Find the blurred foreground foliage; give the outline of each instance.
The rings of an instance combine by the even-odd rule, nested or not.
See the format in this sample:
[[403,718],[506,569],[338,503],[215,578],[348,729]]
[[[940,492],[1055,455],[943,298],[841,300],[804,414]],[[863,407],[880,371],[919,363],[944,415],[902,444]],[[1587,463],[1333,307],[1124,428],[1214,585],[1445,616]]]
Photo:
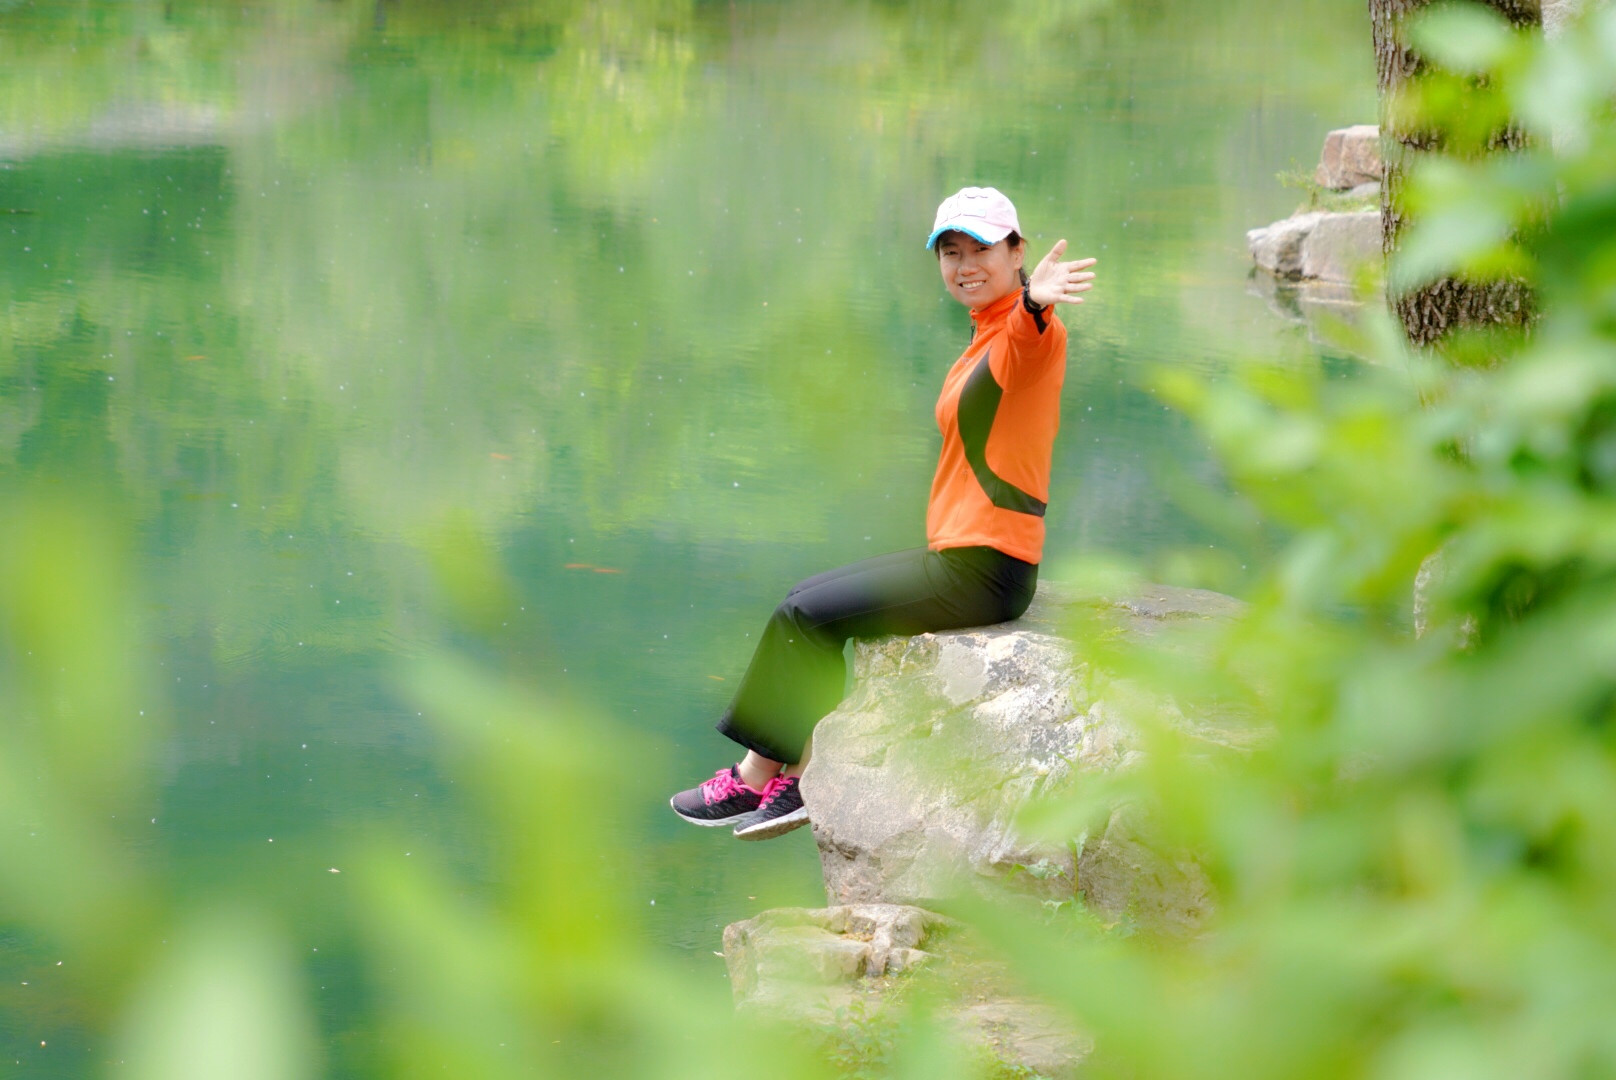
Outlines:
[[[76,1053],[114,1077],[279,1080],[322,1075],[330,1057],[376,1076],[703,1076],[714,1053],[767,1056],[772,1032],[736,1030],[723,980],[693,979],[655,946],[625,899],[633,852],[603,793],[617,786],[609,726],[580,707],[543,699],[448,656],[416,658],[396,676],[400,691],[434,725],[447,771],[465,787],[496,878],[471,884],[451,857],[381,823],[337,855],[338,866],[314,865],[308,852],[261,850],[299,884],[267,897],[255,883],[262,872],[242,865],[239,882],[189,892],[160,860],[139,858],[162,738],[163,697],[128,646],[139,605],[114,502],[90,511],[48,485],[8,493],[11,529],[0,544],[0,822],[0,922],[8,948],[37,958],[12,967],[28,977],[0,993],[0,1010],[61,1030],[65,1010]],[[362,1045],[330,1050],[308,945],[317,909],[367,971]],[[498,599],[483,586],[500,569],[489,552],[473,547],[444,578],[448,600],[472,619]],[[49,1046],[42,1041],[29,1071],[50,1071]],[[798,1070],[774,1070],[781,1075],[818,1075],[812,1056]]]
[[[1094,1075],[1180,1077],[1587,1077],[1616,1075],[1616,433],[1616,13],[1604,10],[1560,40],[1515,33],[1482,7],[1440,7],[1411,29],[1436,68],[1397,103],[1424,124],[1452,133],[1445,156],[1421,164],[1407,186],[1415,223],[1388,277],[1397,290],[1443,275],[1521,275],[1538,292],[1540,316],[1526,336],[1457,339],[1440,355],[1414,353],[1384,313],[1365,322],[1357,349],[1375,363],[1344,384],[1262,364],[1219,384],[1164,372],[1158,385],[1212,437],[1246,503],[1293,532],[1245,616],[1189,653],[1098,657],[1121,692],[1156,703],[1147,764],[1048,811],[1044,825],[1070,835],[1122,798],[1150,807],[1163,849],[1196,851],[1221,897],[1205,936],[1191,943],[1152,941],[1095,923],[1032,929],[989,923],[1036,986],[1064,1003],[1097,1040]],[[1179,712],[1191,719],[1244,714],[1263,736],[1255,747],[1208,761],[1205,742],[1179,739]],[[1527,150],[1494,156],[1470,152],[1506,116],[1530,133]]]
[[[1451,69],[1488,77],[1459,96],[1432,92],[1410,103],[1449,125],[1465,110],[1515,116],[1536,136],[1533,149],[1503,159],[1431,161],[1408,186],[1420,216],[1392,280],[1403,288],[1433,273],[1521,273],[1537,288],[1543,312],[1529,339],[1482,342],[1494,362],[1462,366],[1408,353],[1389,320],[1369,319],[1361,349],[1383,363],[1346,383],[1262,365],[1219,383],[1162,371],[1154,385],[1200,423],[1223,454],[1242,499],[1294,532],[1243,619],[1208,645],[1199,662],[1097,655],[1117,685],[1185,713],[1242,711],[1266,734],[1257,747],[1213,763],[1179,750],[1171,723],[1152,731],[1146,764],[1047,811],[1045,826],[1074,833],[1119,798],[1150,804],[1161,844],[1199,852],[1221,902],[1207,935],[1189,944],[1120,933],[1085,916],[1033,925],[985,914],[982,923],[1031,986],[1065,1006],[1098,1043],[1095,1074],[1135,1076],[1592,1076],[1616,1073],[1616,774],[1611,722],[1616,693],[1616,227],[1616,15],[1605,12],[1559,42],[1521,38],[1456,8],[1426,50]],[[501,874],[493,887],[466,887],[449,858],[379,832],[321,874],[369,977],[372,1046],[344,1054],[381,1076],[690,1076],[762,1069],[781,1077],[816,1075],[824,1064],[779,1032],[735,1025],[721,981],[694,981],[659,960],[617,885],[631,854],[609,814],[574,810],[612,804],[611,730],[570,703],[543,700],[446,657],[399,675],[468,790]],[[321,1073],[321,1015],[292,915],[243,891],[174,896],[163,869],[132,858],[129,826],[150,806],[148,750],[162,737],[162,701],[125,650],[137,608],[115,504],[88,511],[58,489],[11,494],[0,556],[0,845],[0,921],[14,938],[47,942],[68,960],[52,1000],[73,1014],[112,1076],[303,1078]],[[972,1076],[974,1060],[941,1052],[938,1029],[921,1020],[879,1053],[897,1075]],[[445,542],[445,586],[473,614],[494,595],[495,568]],[[1426,566],[1429,633],[1410,633],[1413,581]],[[5,988],[0,1008],[37,1009],[29,988]]]

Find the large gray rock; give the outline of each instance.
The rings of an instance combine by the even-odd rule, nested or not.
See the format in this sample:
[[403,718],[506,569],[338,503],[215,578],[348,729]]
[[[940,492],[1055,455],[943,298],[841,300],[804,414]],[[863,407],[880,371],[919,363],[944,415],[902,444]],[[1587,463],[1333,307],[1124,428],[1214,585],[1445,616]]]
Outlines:
[[[1063,619],[1059,602],[1043,596],[1026,618],[1000,626],[863,642],[856,648],[856,689],[843,705],[819,724],[803,786],[832,904],[881,902],[934,905],[965,890],[1059,902],[1087,893],[1087,876],[1108,884],[1088,898],[1119,916],[1170,913],[1159,925],[1169,931],[1191,926],[1208,905],[1208,890],[1188,859],[1171,852],[1145,871],[1148,846],[1128,819],[1119,816],[1097,837],[1054,842],[1022,834],[1015,818],[1038,795],[1080,782],[1082,776],[1127,767],[1139,754],[1135,732],[1114,705],[1094,697],[1071,643],[1053,631]],[[1168,625],[1226,617],[1239,608],[1238,601],[1203,591],[1150,586],[1133,599],[1105,604],[1124,634],[1151,637]],[[1173,895],[1143,900],[1159,884]],[[1149,878],[1136,888],[1123,882],[1129,874]]]
[[[871,1025],[895,1024],[909,979],[926,980],[953,1051],[978,1059],[990,1074],[1076,1077],[1092,1046],[1059,1012],[1024,995],[1010,971],[963,926],[926,908],[972,887],[994,898],[1013,919],[1018,898],[1063,904],[1081,897],[1092,911],[1147,929],[1193,935],[1211,905],[1210,888],[1192,858],[1151,841],[1148,816],[1132,804],[1118,804],[1094,832],[1060,843],[1023,836],[1015,825],[1020,812],[1033,798],[1142,760],[1137,732],[1096,687],[1103,686],[1062,631],[1081,623],[1128,642],[1158,638],[1174,627],[1228,618],[1242,605],[1216,593],[1149,585],[1120,600],[1076,600],[1047,585],[1024,618],[994,627],[861,642],[855,650],[856,690],[818,726],[803,786],[833,906],[823,909],[775,909],[724,929],[724,951],[737,1007],[808,1029],[836,1046],[869,1042]],[[1183,726],[1210,746],[1239,743],[1237,730],[1185,719]]]
[[1367,183],[1380,181],[1384,171],[1380,155],[1379,131],[1377,125],[1356,125],[1331,131],[1326,136],[1314,178],[1316,183],[1322,187],[1334,190],[1345,190]]
[[1325,216],[1324,212],[1315,211],[1295,215],[1262,228],[1248,230],[1246,237],[1251,254],[1258,267],[1282,279],[1300,279],[1303,273],[1303,244],[1319,219]]
[[1301,274],[1303,278],[1332,282],[1351,282],[1361,266],[1381,259],[1381,215],[1377,209],[1355,213],[1333,213],[1320,216],[1302,243]]
[[1247,242],[1256,265],[1279,279],[1291,281],[1310,280],[1340,283],[1350,283],[1361,265],[1381,258],[1380,213],[1377,209],[1352,212],[1311,211],[1300,213],[1266,227],[1247,231]]

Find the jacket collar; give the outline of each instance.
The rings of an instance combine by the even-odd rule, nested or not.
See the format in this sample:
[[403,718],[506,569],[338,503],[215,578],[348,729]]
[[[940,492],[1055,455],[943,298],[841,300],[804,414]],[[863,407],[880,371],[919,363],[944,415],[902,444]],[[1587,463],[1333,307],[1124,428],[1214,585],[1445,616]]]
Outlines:
[[972,309],[971,316],[975,329],[979,329],[985,324],[1000,321],[1021,301],[1023,289],[1018,287],[1008,295],[981,309]]

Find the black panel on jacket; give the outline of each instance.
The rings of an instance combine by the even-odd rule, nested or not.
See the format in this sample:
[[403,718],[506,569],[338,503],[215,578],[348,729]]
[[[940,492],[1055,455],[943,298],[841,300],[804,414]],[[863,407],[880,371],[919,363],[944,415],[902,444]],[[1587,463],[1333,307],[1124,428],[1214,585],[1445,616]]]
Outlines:
[[984,352],[962,389],[958,401],[957,420],[965,457],[980,485],[994,506],[1008,510],[1043,517],[1046,511],[1046,504],[996,475],[986,462],[986,446],[1003,392],[992,374],[988,351]]

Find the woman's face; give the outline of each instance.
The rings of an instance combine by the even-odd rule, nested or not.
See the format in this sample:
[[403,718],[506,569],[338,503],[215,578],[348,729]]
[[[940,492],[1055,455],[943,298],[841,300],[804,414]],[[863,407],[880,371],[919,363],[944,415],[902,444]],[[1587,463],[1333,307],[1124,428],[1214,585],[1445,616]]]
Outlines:
[[1019,273],[1024,257],[1024,247],[1020,245],[1012,248],[1007,238],[989,246],[963,232],[951,231],[939,238],[936,246],[941,274],[946,288],[955,299],[973,309],[982,309],[1021,288]]

